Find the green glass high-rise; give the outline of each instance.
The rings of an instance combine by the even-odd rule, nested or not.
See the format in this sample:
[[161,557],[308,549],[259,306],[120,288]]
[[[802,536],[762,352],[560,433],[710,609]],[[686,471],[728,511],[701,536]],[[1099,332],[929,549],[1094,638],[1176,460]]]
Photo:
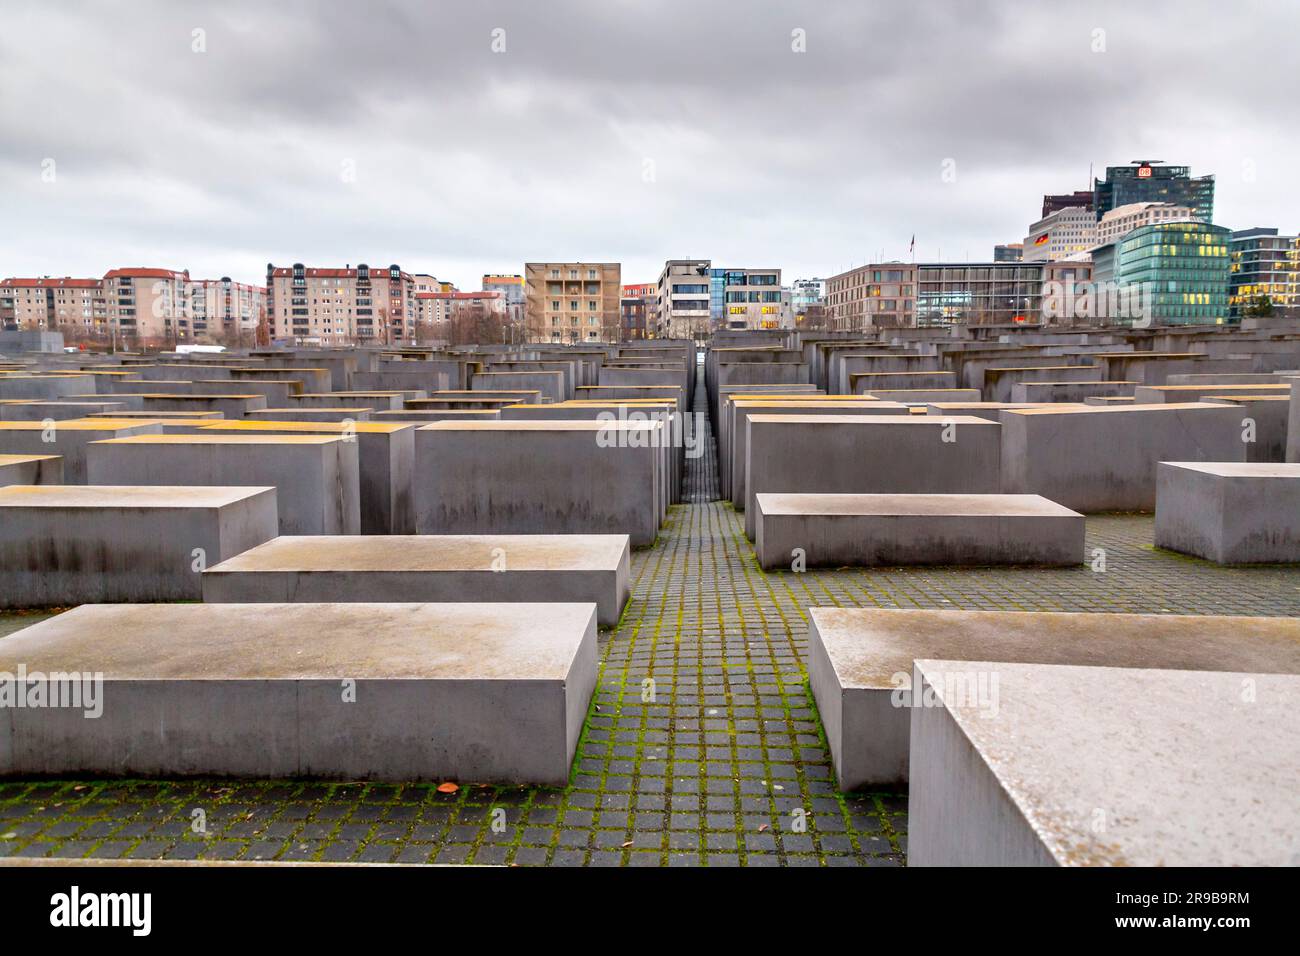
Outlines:
[[1149,289],[1151,322],[1155,325],[1199,324],[1223,324],[1229,319],[1230,232],[1227,228],[1194,221],[1174,221],[1150,224],[1134,230],[1115,243],[1113,271],[1114,281],[1122,288],[1137,285],[1143,289],[1143,302]]

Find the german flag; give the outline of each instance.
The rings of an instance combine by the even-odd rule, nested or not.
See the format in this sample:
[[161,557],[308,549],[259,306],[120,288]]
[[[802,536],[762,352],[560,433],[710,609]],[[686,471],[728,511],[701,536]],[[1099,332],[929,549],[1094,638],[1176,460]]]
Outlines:
[[1034,239],[1033,245],[1037,246],[1045,244],[1049,241],[1049,233],[1044,233]]

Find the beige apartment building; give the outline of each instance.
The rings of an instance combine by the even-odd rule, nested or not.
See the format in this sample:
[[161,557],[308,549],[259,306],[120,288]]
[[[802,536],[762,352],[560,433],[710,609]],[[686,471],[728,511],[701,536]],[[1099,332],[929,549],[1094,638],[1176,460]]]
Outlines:
[[193,280],[190,285],[189,305],[192,331],[197,338],[207,338],[215,341],[225,339],[238,341],[249,338],[266,316],[266,291],[264,287],[235,282],[228,276],[213,280]]
[[365,264],[341,268],[309,268],[297,263],[290,267],[277,267],[268,263],[266,284],[268,329],[272,339],[291,339],[301,343],[338,345],[366,342],[389,344],[415,344],[417,312],[414,278],[395,264],[382,268],[372,268]]
[[0,328],[17,329],[44,329],[56,331],[75,327],[92,334],[107,325],[107,314],[101,279],[63,277],[64,278],[7,278],[0,282]]
[[124,342],[151,347],[164,347],[170,344],[195,341],[190,319],[189,302],[191,281],[188,271],[142,267],[129,267],[110,270],[103,279],[108,324]]
[[547,263],[526,262],[524,275],[527,335],[532,342],[577,343],[616,342],[620,340],[621,265],[617,263]]
[[436,338],[444,337],[447,324],[459,316],[475,313],[504,319],[506,315],[505,297],[497,291],[470,292],[450,291],[445,292],[420,292],[415,295],[417,320],[422,330]]

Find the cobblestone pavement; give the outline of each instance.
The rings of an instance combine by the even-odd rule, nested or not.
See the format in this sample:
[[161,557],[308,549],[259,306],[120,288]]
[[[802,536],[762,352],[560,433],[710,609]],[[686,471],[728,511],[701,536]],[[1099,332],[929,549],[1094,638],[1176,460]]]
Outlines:
[[[1300,616],[1300,566],[1229,569],[1154,550],[1150,515],[1089,518],[1087,547],[1104,551],[1105,570],[886,569],[765,573],[759,570],[737,515],[717,497],[713,449],[687,469],[687,504],[674,508],[656,546],[633,555],[634,597],[617,629],[601,635],[602,677],[567,790],[489,788],[466,784],[455,794],[440,794],[431,786],[219,781],[21,781],[0,783],[0,855],[421,862],[540,865],[713,865],[899,866],[906,859],[906,793],[839,793],[805,680],[806,608],[815,605]],[[0,635],[16,620],[0,617]]]

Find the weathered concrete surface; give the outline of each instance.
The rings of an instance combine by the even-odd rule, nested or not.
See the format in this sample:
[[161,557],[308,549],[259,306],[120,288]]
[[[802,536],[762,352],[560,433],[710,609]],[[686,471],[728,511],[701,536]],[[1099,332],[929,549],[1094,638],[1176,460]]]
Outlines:
[[664,430],[659,423],[565,421],[438,422],[418,428],[416,435],[415,507],[417,532],[427,534],[531,533],[536,534],[593,533],[629,534],[633,547],[652,544],[666,509],[661,448],[652,446]]
[[63,459],[56,455],[16,455],[0,454],[0,486],[13,485],[54,485],[63,484]]
[[[936,706],[913,708],[908,857],[909,866],[1287,866],[1300,857],[1300,829],[1296,825],[1296,780],[1300,778],[1300,752],[1295,745],[1294,716],[1300,705],[1300,676],[920,661],[916,665]],[[996,711],[963,705],[951,688],[971,668],[997,669],[999,693]]]
[[730,497],[734,507],[742,511],[746,503],[745,465],[748,451],[748,417],[753,414],[848,415],[909,415],[909,406],[872,397],[859,401],[845,395],[821,398],[811,397],[807,400],[752,399],[744,397],[733,397],[726,402],[718,435],[718,456],[720,464],[720,490],[724,497]]
[[1189,670],[1238,670],[1265,673],[1300,673],[1300,621],[1287,618],[979,611],[894,610],[814,607],[809,610],[808,683],[817,703],[841,789],[898,783],[908,778],[909,710],[913,660],[925,658],[1014,661],[1028,663]]
[[876,394],[881,390],[906,389],[936,389],[949,390],[957,387],[956,377],[954,373],[945,371],[931,371],[927,372],[899,372],[855,373],[850,376],[849,394]]
[[500,390],[536,390],[547,400],[554,402],[562,401],[570,397],[567,390],[564,373],[558,370],[552,371],[539,369],[530,371],[500,372],[481,372],[474,375],[471,380],[471,389]]
[[239,420],[248,412],[266,408],[268,404],[264,395],[227,394],[222,395],[178,394],[158,394],[142,393],[143,410],[147,412],[152,411],[181,411],[188,412],[211,411],[221,412],[224,418]]
[[0,399],[33,400],[58,400],[71,395],[96,393],[96,386],[94,376],[84,374],[60,374],[38,375],[6,374],[0,376]]
[[143,435],[92,443],[88,450],[88,479],[91,484],[110,485],[275,486],[281,534],[357,534],[360,530],[358,443],[322,434],[204,434],[186,435]]
[[304,394],[295,396],[292,407],[306,411],[310,409],[337,410],[368,408],[374,411],[401,409],[407,396],[402,391],[383,391],[381,392],[367,392]]
[[497,420],[501,418],[500,409],[433,409],[421,410],[409,409],[374,412],[370,420],[378,422],[413,422],[426,423],[449,420],[456,421],[476,421]]
[[17,485],[0,488],[0,575],[6,583],[0,590],[0,607],[63,606],[97,602],[148,602],[198,600],[202,597],[201,574],[204,567],[228,559],[277,535],[276,491],[272,488],[238,487],[124,487],[68,485],[45,486]]
[[1102,397],[1133,396],[1137,383],[1131,382],[1081,381],[1043,381],[1029,382],[1023,381],[1012,385],[1010,401],[1014,403],[1050,403],[1059,402],[1080,403],[1091,397]]
[[1189,461],[1245,461],[1241,410],[1235,407],[1192,403],[1118,407],[1040,408],[1001,412],[1003,491],[1010,493],[1034,493],[1084,513],[1114,511],[1151,511],[1155,508],[1156,464],[1162,460]]
[[1286,461],[1290,463],[1300,462],[1300,386],[1293,386],[1290,396]]
[[1207,396],[1201,399],[1202,403],[1235,406],[1242,410],[1241,424],[1244,432],[1249,428],[1254,429],[1254,440],[1246,442],[1246,461],[1279,463],[1285,461],[1290,403],[1290,395],[1237,395],[1229,397]]
[[1254,396],[1271,394],[1285,396],[1289,395],[1289,385],[1284,383],[1263,384],[1253,383],[1251,384],[1194,384],[1180,385],[1138,386],[1134,392],[1135,403],[1141,404],[1185,403],[1198,401],[1209,396],[1230,397],[1236,395]]
[[976,417],[808,415],[750,415],[746,468],[746,533],[752,540],[756,532],[755,494],[763,493],[903,494],[907,493],[986,494],[999,492],[999,425]]
[[218,422],[204,428],[205,433],[262,434],[309,434],[336,435],[356,444],[362,534],[411,534],[415,528],[412,494],[413,483],[415,423],[405,422],[284,422],[246,420],[242,422]]
[[333,408],[318,407],[314,408],[270,408],[246,413],[243,420],[248,421],[330,422],[366,422],[372,420],[372,409],[365,407],[347,407]]
[[979,390],[963,388],[933,389],[915,388],[913,389],[881,389],[871,393],[870,396],[885,401],[909,404],[924,404],[948,402],[976,402],[980,400]]
[[87,482],[87,447],[96,441],[139,435],[162,435],[162,427],[157,422],[131,419],[92,418],[58,423],[50,428],[41,422],[0,422],[0,454],[43,455],[55,454],[63,458],[64,481],[70,484],[83,484]]
[[0,402],[0,421],[19,421],[68,420],[81,418],[96,413],[119,413],[126,410],[125,404],[113,401],[86,401],[82,400],[34,401],[6,400]]
[[989,400],[1006,402],[1017,401],[1013,394],[1015,386],[1028,382],[1075,382],[1096,381],[1098,368],[1088,365],[1051,365],[1045,366],[1013,367],[991,367],[984,370],[984,397]]
[[1084,516],[1036,495],[868,494],[760,494],[756,496],[757,515],[755,549],[761,567],[768,570],[790,568],[797,548],[806,567],[894,565],[1076,565],[1084,562]]
[[1201,557],[1222,564],[1300,562],[1300,464],[1252,463],[1159,462],[1155,522],[1155,546]]
[[630,549],[627,535],[365,535],[343,536],[279,537],[210,568],[203,574],[203,600],[212,603],[311,602],[588,602],[596,604],[599,625],[615,626],[630,594]]
[[1011,402],[980,402],[953,402],[931,403],[926,406],[927,414],[937,416],[975,416],[994,422],[1000,422],[1000,411],[1034,407],[1059,408],[1071,406],[1065,403],[1046,402],[1029,405]]
[[596,610],[593,604],[299,604],[85,605],[0,640],[0,671],[102,673],[102,716],[86,720],[82,708],[5,709],[1,726],[0,773],[13,775],[214,776],[565,785],[597,674]]

